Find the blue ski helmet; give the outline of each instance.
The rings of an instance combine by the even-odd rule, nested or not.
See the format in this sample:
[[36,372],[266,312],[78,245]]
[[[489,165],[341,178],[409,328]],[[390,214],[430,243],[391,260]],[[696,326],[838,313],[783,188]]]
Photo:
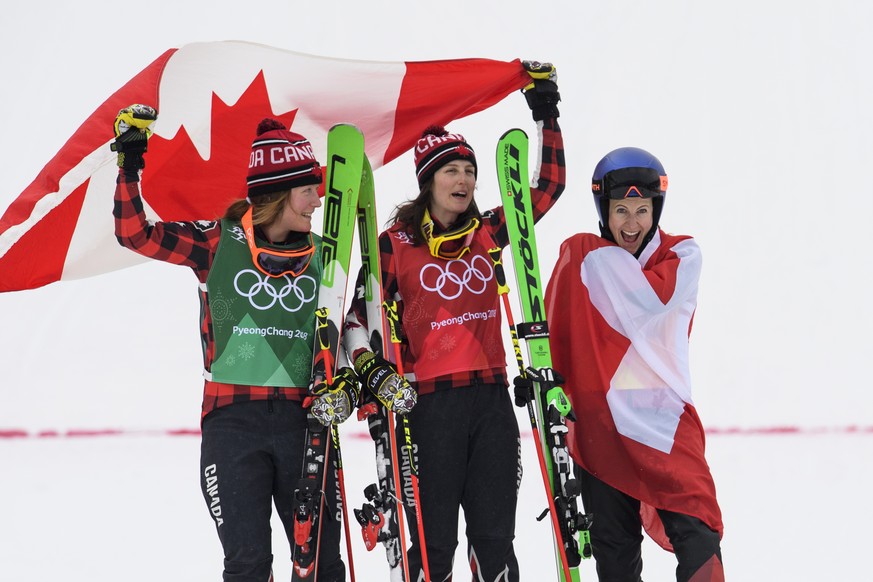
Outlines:
[[596,166],[592,178],[592,191],[600,222],[601,235],[611,241],[615,242],[608,228],[609,200],[633,197],[651,198],[653,202],[653,227],[646,235],[640,249],[644,247],[656,232],[666,196],[668,181],[666,173],[660,161],[652,154],[642,149],[634,147],[623,147],[614,150],[605,155]]

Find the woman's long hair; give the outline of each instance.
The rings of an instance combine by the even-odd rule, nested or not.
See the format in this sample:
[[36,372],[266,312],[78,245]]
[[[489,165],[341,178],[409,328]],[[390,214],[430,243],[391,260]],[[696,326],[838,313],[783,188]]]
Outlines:
[[256,197],[256,203],[249,203],[248,199],[241,199],[234,202],[227,208],[223,217],[225,219],[238,222],[250,207],[252,207],[252,222],[253,226],[262,226],[271,224],[279,218],[284,210],[284,206],[290,194],[291,189],[260,196]]
[[[403,226],[415,247],[425,242],[421,226],[425,211],[429,206],[432,199],[433,177],[423,186],[416,199],[399,204],[394,210],[389,219],[389,226],[399,223]],[[456,219],[455,223],[461,223],[473,216],[481,221],[481,215],[474,197],[465,212]],[[442,225],[448,228],[452,225]]]

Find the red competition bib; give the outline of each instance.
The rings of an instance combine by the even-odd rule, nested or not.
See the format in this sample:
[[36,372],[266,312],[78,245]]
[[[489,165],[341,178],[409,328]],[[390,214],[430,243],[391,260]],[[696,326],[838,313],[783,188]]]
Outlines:
[[446,260],[433,257],[424,245],[414,246],[403,231],[396,227],[389,232],[393,248],[394,259],[400,267],[396,269],[399,288],[404,308],[402,325],[409,342],[409,349],[404,369],[414,372],[416,380],[426,380],[453,373],[505,367],[499,300],[493,265],[486,251],[494,245],[489,236],[479,229],[472,242],[469,253],[459,259]]

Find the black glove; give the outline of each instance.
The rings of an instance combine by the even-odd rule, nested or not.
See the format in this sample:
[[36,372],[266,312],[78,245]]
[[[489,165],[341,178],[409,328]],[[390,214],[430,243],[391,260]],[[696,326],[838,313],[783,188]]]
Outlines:
[[521,376],[515,377],[513,381],[514,387],[514,399],[516,407],[525,407],[528,403],[533,401],[535,396],[533,385],[535,381],[548,391],[551,387],[563,384],[564,378],[557,371],[552,368],[536,368],[528,367],[525,372],[525,376]]
[[364,384],[386,408],[400,415],[405,415],[417,404],[417,392],[404,377],[398,374],[395,367],[391,363],[372,352],[365,352],[355,359],[355,368]]
[[360,394],[359,379],[350,368],[344,367],[338,371],[330,385],[322,382],[310,388],[310,392],[315,396],[310,405],[310,413],[323,425],[340,424],[349,418],[353,409],[357,405]]
[[522,408],[526,407],[526,405],[534,400],[533,382],[529,377],[516,376],[513,381],[514,387],[514,401],[516,406]]
[[557,75],[556,68],[550,63],[543,63],[536,61],[522,61],[522,65],[533,81],[523,89],[524,94],[535,121],[551,118],[559,118],[559,113],[557,104],[560,100],[557,83]]
[[117,152],[118,156],[117,165],[127,173],[138,173],[145,165],[143,153],[147,151],[148,138],[152,135],[150,127],[157,118],[157,111],[148,105],[134,104],[119,111],[114,123],[115,140],[110,146],[112,151]]

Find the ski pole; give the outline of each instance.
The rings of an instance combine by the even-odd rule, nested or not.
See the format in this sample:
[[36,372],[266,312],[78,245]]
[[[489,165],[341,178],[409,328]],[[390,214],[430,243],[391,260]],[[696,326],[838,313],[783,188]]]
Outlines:
[[[386,408],[386,414],[389,436],[389,441],[391,448],[393,477],[395,485],[395,495],[398,509],[397,514],[398,525],[401,548],[401,556],[404,575],[407,582],[410,581],[408,561],[408,552],[406,544],[405,519],[403,512],[402,482],[400,479],[400,468],[398,462],[398,456],[397,443],[394,418],[395,414]],[[425,565],[426,578],[426,582],[429,582],[429,576]]]
[[[400,560],[402,569],[403,581],[410,582],[408,563],[408,559],[406,543],[405,520],[403,513],[403,499],[398,461],[397,441],[394,420],[394,413],[381,404],[385,412],[384,418],[387,425],[387,430],[391,461],[392,478],[394,483],[394,492],[385,491],[385,495],[393,496],[396,504],[394,512],[397,520],[397,541],[400,545]],[[359,421],[372,414],[377,414],[375,408],[367,413],[363,407],[358,411]],[[364,530],[364,537],[368,550],[373,548],[368,544],[375,544],[377,537],[372,539],[368,542],[366,529]],[[368,516],[364,512],[358,518],[363,526]],[[368,521],[365,527],[369,527],[372,522]],[[365,494],[370,498],[365,488]],[[382,527],[381,521],[378,525]],[[376,487],[375,483],[372,487]]]
[[[410,481],[412,486],[420,550],[425,577],[425,582],[431,582],[420,498],[418,470],[413,457],[413,445],[407,415],[400,415],[404,434],[405,446],[409,460],[410,470]],[[404,375],[400,345],[401,341],[398,333],[399,317],[397,302],[393,300],[387,300],[382,303],[389,326],[390,340],[394,347],[395,360],[398,374],[402,376]],[[389,429],[393,431],[393,422]],[[389,413],[389,419],[394,414]]]
[[[555,506],[554,495],[548,474],[543,447],[539,435],[539,429],[535,412],[532,402],[528,400],[526,405],[544,486],[547,494],[549,511],[555,536],[561,540],[559,553],[565,580],[572,580],[557,511]],[[509,329],[519,373],[522,378],[526,378],[527,376],[516,329],[508,297],[509,289],[503,268],[500,247],[487,250],[494,266],[496,279],[498,286],[498,293],[501,297]]]
[[[353,553],[350,534],[350,529],[347,508],[345,485],[339,434],[337,427],[332,423],[330,427],[331,440],[327,442],[332,443],[336,452],[337,476],[346,542],[349,565],[349,573],[351,581],[355,582],[355,575]],[[334,364],[331,353],[327,319],[329,311],[325,306],[316,310],[316,334],[324,360],[325,383],[330,386],[333,381]],[[317,551],[321,551],[320,544],[322,519],[319,519]],[[326,464],[329,454],[329,446],[325,455],[325,476],[323,480],[323,490],[326,483]],[[316,556],[315,581],[318,575],[318,556]],[[322,495],[321,506],[321,512],[325,509],[324,495]]]

